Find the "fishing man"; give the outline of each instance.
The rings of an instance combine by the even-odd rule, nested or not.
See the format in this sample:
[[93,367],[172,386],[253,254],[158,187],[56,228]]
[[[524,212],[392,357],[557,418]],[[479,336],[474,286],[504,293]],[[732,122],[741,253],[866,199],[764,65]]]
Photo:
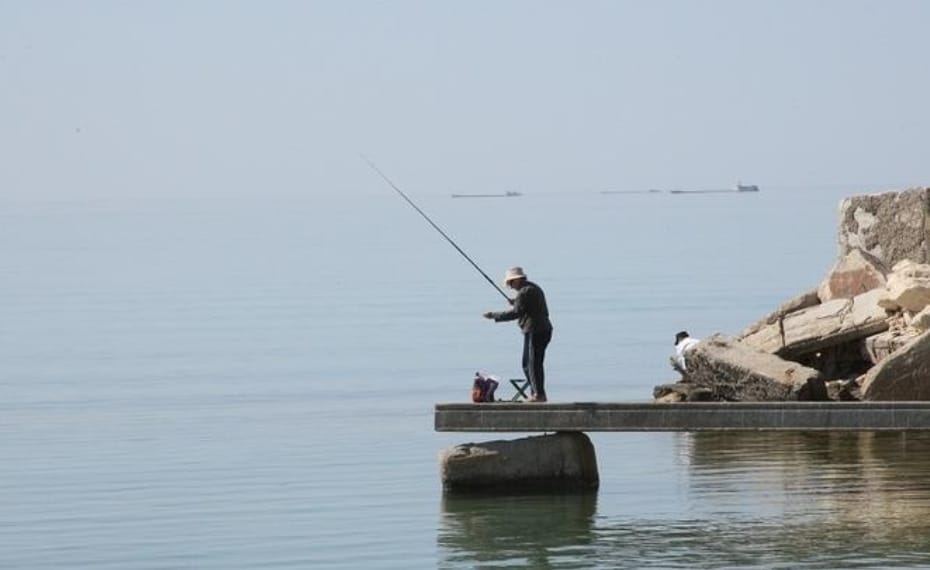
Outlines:
[[483,317],[499,322],[517,320],[524,337],[522,360],[522,367],[530,384],[531,393],[530,402],[546,402],[547,398],[544,383],[544,369],[543,365],[546,349],[551,339],[553,329],[550,319],[544,292],[538,285],[529,281],[521,267],[512,267],[505,272],[504,284],[517,292],[516,297],[509,302],[513,306],[509,311],[483,313]]

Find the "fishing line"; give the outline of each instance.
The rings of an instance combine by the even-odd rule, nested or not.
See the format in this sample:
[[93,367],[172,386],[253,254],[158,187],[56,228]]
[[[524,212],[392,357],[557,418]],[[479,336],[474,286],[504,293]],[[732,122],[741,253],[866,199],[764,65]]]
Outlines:
[[422,210],[401,190],[370,160],[365,156],[361,154],[359,156],[389,185],[412,207],[462,255],[504,298],[510,301],[509,297],[468,255]]

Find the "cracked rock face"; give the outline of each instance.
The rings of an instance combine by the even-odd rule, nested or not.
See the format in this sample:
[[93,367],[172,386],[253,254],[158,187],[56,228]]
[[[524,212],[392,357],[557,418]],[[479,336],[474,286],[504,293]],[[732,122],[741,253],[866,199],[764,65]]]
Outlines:
[[930,188],[914,188],[905,191],[856,196],[843,200],[840,207],[840,226],[839,237],[841,256],[845,256],[855,249],[859,249],[878,259],[889,267],[905,259],[921,263],[930,263]]
[[756,349],[789,358],[876,334],[888,329],[886,310],[879,306],[878,301],[884,293],[884,289],[875,289],[849,299],[837,299],[787,314],[774,323],[762,327],[758,331],[743,338],[743,342]]
[[764,327],[778,322],[788,314],[820,304],[821,302],[816,289],[812,289],[799,294],[785,302],[772,312],[748,327],[739,335],[739,340],[756,333]]

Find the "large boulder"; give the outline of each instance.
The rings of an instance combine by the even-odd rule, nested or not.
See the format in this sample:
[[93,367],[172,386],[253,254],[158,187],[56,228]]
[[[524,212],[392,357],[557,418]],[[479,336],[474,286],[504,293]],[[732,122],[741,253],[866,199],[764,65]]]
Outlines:
[[930,263],[930,234],[928,220],[930,216],[930,188],[914,188],[905,191],[855,196],[844,199],[840,206],[840,222],[839,231],[840,255],[844,256],[855,249],[860,249],[881,260],[888,268],[905,259],[921,263]]
[[818,297],[823,302],[839,299],[851,298],[870,290],[884,287],[886,283],[886,275],[887,271],[880,260],[859,249],[854,249],[838,260],[827,276],[818,287]]
[[888,278],[884,294],[878,303],[883,307],[890,310],[897,310],[901,309],[913,313],[918,313],[930,304],[930,264],[918,263],[909,260],[905,260],[896,264]]
[[817,370],[784,360],[770,353],[756,349],[731,337],[717,334],[703,340],[689,352],[687,361],[690,381],[693,385],[710,389],[716,399],[736,401],[827,400],[825,382]]
[[828,347],[834,346],[872,335],[888,329],[886,310],[878,305],[878,300],[885,293],[880,288],[848,299],[837,299],[788,314],[776,322],[765,326],[742,339],[744,343],[754,348],[790,359]]
[[862,399],[867,400],[886,400],[911,401],[930,400],[930,331],[923,333],[887,357],[867,372],[861,383]]
[[592,490],[598,488],[599,480],[595,451],[590,439],[583,432],[564,432],[518,439],[463,444],[444,450],[440,456],[440,474],[444,489],[451,492],[525,491],[536,490]]

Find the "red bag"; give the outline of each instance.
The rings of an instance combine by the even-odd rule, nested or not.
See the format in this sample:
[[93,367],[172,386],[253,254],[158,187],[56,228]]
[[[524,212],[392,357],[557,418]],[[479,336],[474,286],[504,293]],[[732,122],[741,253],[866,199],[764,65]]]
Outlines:
[[483,403],[494,402],[494,394],[499,383],[494,377],[486,376],[479,371],[475,375],[472,390],[472,401],[475,403]]

